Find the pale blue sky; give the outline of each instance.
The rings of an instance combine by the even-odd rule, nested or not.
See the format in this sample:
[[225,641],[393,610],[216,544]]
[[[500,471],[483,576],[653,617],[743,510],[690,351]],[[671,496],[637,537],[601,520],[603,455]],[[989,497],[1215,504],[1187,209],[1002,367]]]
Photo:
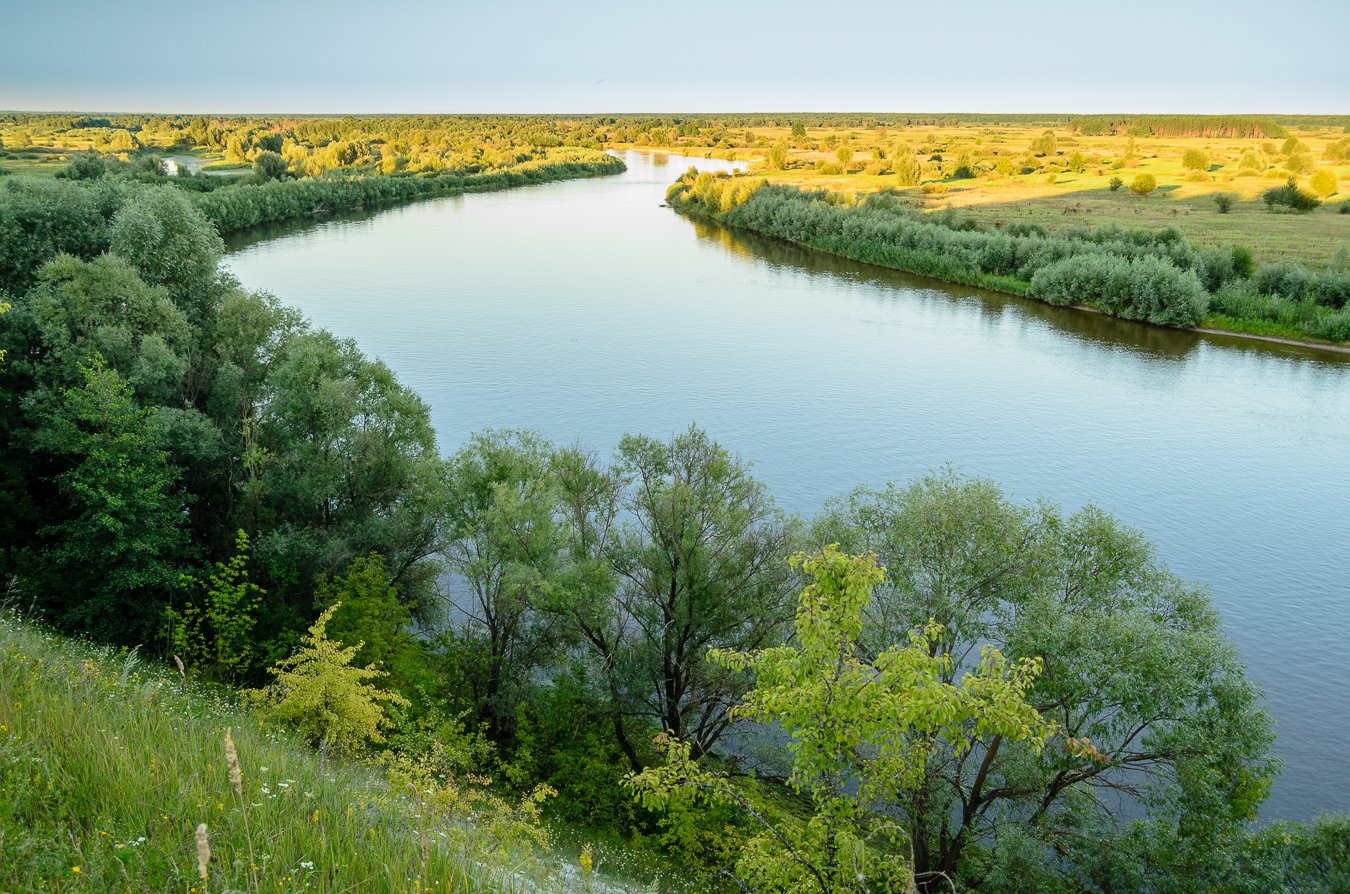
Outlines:
[[1033,3],[1011,0],[728,3],[551,2],[372,2],[368,0],[249,0],[201,4],[171,0],[15,0],[0,18],[0,109],[209,112],[355,112],[908,111],[1205,112],[1350,113],[1350,0],[1157,0]]

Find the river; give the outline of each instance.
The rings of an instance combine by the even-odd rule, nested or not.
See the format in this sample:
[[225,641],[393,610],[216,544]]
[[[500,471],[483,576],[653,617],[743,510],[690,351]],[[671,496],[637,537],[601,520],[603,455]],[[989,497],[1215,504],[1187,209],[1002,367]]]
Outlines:
[[269,291],[387,363],[429,402],[442,447],[447,453],[483,427],[524,427],[608,453],[625,431],[667,436],[695,422],[753,465],[783,506],[806,515],[857,485],[904,481],[949,463],[964,473],[992,478],[1018,499],[1047,498],[1070,511],[1092,502],[1144,532],[1175,573],[1210,584],[1223,621],[1276,718],[1284,767],[1265,814],[1300,819],[1350,807],[1350,779],[1338,752],[1350,739],[1350,663],[1344,639],[1350,623],[1350,362],[1342,355],[1171,331],[894,273],[691,221],[661,206],[665,188],[691,163],[705,170],[732,168],[727,162],[627,153],[626,175],[443,199],[268,233],[265,239],[235,244],[226,262],[245,285]]

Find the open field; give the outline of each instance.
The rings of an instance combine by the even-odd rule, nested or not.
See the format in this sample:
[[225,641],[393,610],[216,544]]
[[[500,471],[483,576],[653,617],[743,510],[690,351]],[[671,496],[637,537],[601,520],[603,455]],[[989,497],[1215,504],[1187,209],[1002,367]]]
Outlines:
[[[712,151],[718,157],[746,160],[746,173],[775,183],[854,194],[895,189],[909,205],[928,212],[951,208],[987,224],[1034,223],[1051,232],[1114,222],[1130,228],[1176,227],[1198,246],[1238,245],[1249,247],[1257,261],[1296,260],[1316,265],[1326,263],[1350,238],[1350,203],[1350,137],[1343,127],[1324,126],[1290,129],[1285,138],[1085,135],[1063,128],[963,125],[861,129],[805,127],[795,137],[790,123],[750,129],[739,135],[743,147]],[[1261,193],[1294,177],[1306,191],[1316,169],[1335,177],[1335,191],[1323,197],[1323,206],[1305,214],[1271,212],[1260,199]],[[1158,188],[1146,197],[1132,194],[1128,185],[1140,173],[1155,176]],[[904,152],[912,154],[918,170],[912,185],[896,172]],[[1238,197],[1230,213],[1221,214],[1213,197],[1222,192]],[[678,139],[663,149],[703,154],[692,139]],[[1198,150],[1206,156],[1203,170],[1184,166],[1186,151]],[[786,164],[777,169],[769,158],[775,145],[786,147]],[[1054,135],[1054,149],[1034,145],[1049,129]],[[1114,192],[1109,186],[1116,177],[1123,182]]]

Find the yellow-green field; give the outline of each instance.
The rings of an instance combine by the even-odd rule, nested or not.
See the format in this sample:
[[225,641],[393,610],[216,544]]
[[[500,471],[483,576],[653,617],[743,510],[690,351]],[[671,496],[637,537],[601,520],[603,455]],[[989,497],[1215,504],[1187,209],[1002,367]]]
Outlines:
[[[1245,245],[1259,261],[1289,259],[1320,265],[1350,240],[1350,214],[1337,213],[1350,199],[1350,157],[1340,157],[1335,147],[1349,136],[1340,128],[1290,129],[1300,145],[1286,155],[1286,139],[1090,136],[1056,129],[1054,152],[1032,153],[1033,143],[1044,134],[1044,127],[949,126],[893,127],[864,130],[809,128],[795,139],[787,125],[749,129],[744,136],[746,147],[712,152],[717,157],[746,161],[746,174],[794,186],[855,194],[885,189],[897,190],[912,206],[929,212],[949,208],[995,225],[1021,221],[1038,224],[1049,230],[1114,222],[1128,227],[1175,226],[1197,245]],[[1335,191],[1322,197],[1323,206],[1306,214],[1271,212],[1260,199],[1261,193],[1295,176],[1300,186],[1309,191],[1313,170],[1328,171],[1335,179]],[[919,182],[905,187],[893,171],[897,148],[911,150],[922,167]],[[1146,173],[1156,177],[1158,188],[1145,197],[1129,191],[1133,178]],[[1187,149],[1200,149],[1207,157],[1207,170],[1187,170],[1182,161]],[[787,166],[775,170],[769,160],[771,147],[782,142],[788,146]],[[1225,192],[1238,196],[1231,212],[1221,215],[1213,197]],[[975,178],[953,177],[959,161],[973,162]],[[675,143],[657,148],[703,155],[709,150]],[[1083,171],[1068,170],[1075,152],[1083,156]],[[1001,162],[1015,172],[1002,174],[993,168]],[[1244,152],[1257,162],[1239,168]],[[839,150],[852,151],[847,163],[840,163]],[[1114,177],[1124,182],[1115,192],[1109,188]]]
[[[1253,137],[1088,135],[1068,123],[1051,129],[1054,146],[1039,145],[1047,126],[962,122],[955,116],[949,124],[899,124],[892,120],[865,127],[836,126],[821,116],[805,116],[794,131],[792,119],[755,116],[689,119],[679,128],[663,125],[675,120],[619,116],[607,119],[532,119],[533,125],[570,141],[706,155],[743,162],[747,174],[809,189],[824,189],[854,194],[891,188],[919,211],[951,209],[996,226],[1017,222],[1035,223],[1049,230],[1114,223],[1129,227],[1175,226],[1198,246],[1244,244],[1259,262],[1291,260],[1324,265],[1350,238],[1350,203],[1350,136],[1343,122],[1287,125],[1285,137]],[[0,168],[11,174],[54,174],[74,153],[91,150],[126,160],[133,152],[183,151],[186,146],[185,120],[151,116],[115,116],[110,120],[51,115],[0,119]],[[472,120],[448,122],[446,131],[407,130],[391,118],[374,131],[363,131],[345,120],[331,122],[331,131],[367,147],[358,164],[386,161],[413,166],[428,144],[444,156],[433,167],[470,160],[453,137],[459,129],[476,127]],[[213,143],[190,150],[220,165],[232,137],[242,141],[233,162],[246,165],[257,134],[296,134],[301,119],[212,119]],[[1321,192],[1322,207],[1305,214],[1271,212],[1260,199],[1262,191],[1281,185],[1292,175],[1304,190]],[[1157,189],[1147,196],[1132,195],[1128,186],[1141,173],[1156,177]],[[916,176],[907,182],[895,171],[907,152],[916,165]],[[1213,197],[1220,192],[1236,196],[1232,211],[1221,215]],[[1187,150],[1198,150],[1205,155],[1202,168],[1185,167]],[[771,161],[776,146],[786,155]]]

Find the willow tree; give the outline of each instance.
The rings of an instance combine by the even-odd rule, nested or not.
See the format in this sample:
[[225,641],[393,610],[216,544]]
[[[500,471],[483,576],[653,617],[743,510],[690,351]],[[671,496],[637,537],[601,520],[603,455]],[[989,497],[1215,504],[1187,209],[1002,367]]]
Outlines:
[[565,531],[556,520],[556,500],[550,470],[551,444],[529,432],[491,431],[477,434],[450,460],[445,543],[442,553],[454,575],[450,610],[458,619],[454,657],[466,665],[464,676],[476,707],[494,739],[500,740],[511,729],[524,685],[545,665],[558,644],[563,625],[548,603]]
[[1123,890],[1121,874],[1146,865],[1154,880],[1199,877],[1208,858],[1239,833],[1266,794],[1273,771],[1271,724],[1203,589],[1168,573],[1142,536],[1091,506],[1067,518],[1052,506],[1014,504],[993,484],[944,472],[902,488],[862,489],[828,507],[814,533],[819,543],[839,542],[850,551],[875,551],[890,574],[869,604],[862,641],[869,654],[878,654],[905,632],[932,619],[946,632],[928,648],[951,661],[943,681],[950,681],[989,643],[1013,660],[1041,658],[1045,667],[1026,697],[1065,737],[1065,746],[1039,752],[1000,735],[978,750],[934,748],[916,784],[894,806],[913,832],[917,871],[959,876],[965,883],[1010,891]]
[[962,667],[940,646],[945,634],[940,625],[928,623],[874,654],[864,645],[865,611],[884,576],[873,555],[847,555],[829,545],[818,554],[794,556],[792,562],[812,580],[797,597],[793,639],[788,644],[755,651],[714,650],[709,656],[716,665],[752,674],[756,684],[730,712],[733,718],[777,725],[789,741],[791,764],[787,784],[811,805],[805,822],[768,819],[725,777],[692,761],[689,745],[667,736],[660,740],[667,762],[628,778],[627,783],[649,808],[699,800],[740,805],[761,828],[740,854],[736,870],[744,890],[776,894],[908,891],[914,881],[929,882],[942,877],[909,862],[908,833],[888,815],[888,804],[923,781],[931,754],[947,749],[961,756],[980,752],[1003,740],[1023,743],[1033,755],[1040,752],[1054,725],[1027,703],[1026,696],[1041,670],[1037,658],[1008,662],[996,649],[985,648],[977,661]]
[[646,729],[665,730],[690,743],[696,758],[713,745],[730,724],[727,712],[747,688],[741,676],[706,661],[710,649],[749,650],[775,645],[789,628],[794,577],[781,559],[792,551],[798,526],[778,509],[762,484],[752,476],[748,467],[695,427],[666,442],[632,434],[621,439],[617,471],[626,484],[620,503],[626,522],[612,542],[608,557],[615,579],[614,624],[621,628],[615,653],[604,658],[618,698],[616,731],[627,754],[636,763],[634,724]]

